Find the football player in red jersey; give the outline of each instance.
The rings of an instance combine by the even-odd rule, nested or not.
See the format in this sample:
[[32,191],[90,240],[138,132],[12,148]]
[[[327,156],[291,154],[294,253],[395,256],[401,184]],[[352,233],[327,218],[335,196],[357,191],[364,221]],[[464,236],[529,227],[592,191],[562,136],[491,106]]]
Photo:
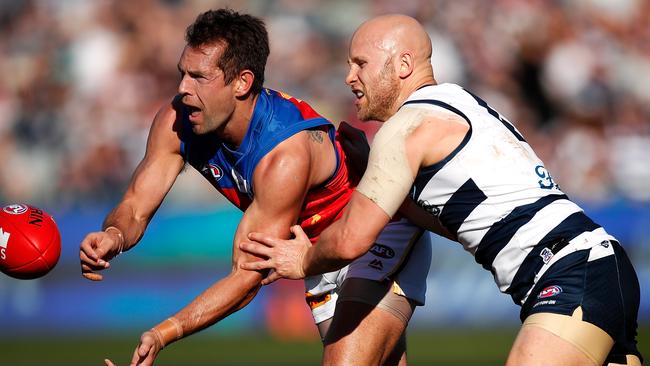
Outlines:
[[[222,9],[201,14],[187,30],[185,46],[178,65],[181,78],[177,96],[156,115],[149,134],[145,156],[137,168],[122,200],[105,219],[102,231],[89,233],[79,246],[82,275],[90,280],[99,281],[110,260],[137,244],[151,219],[187,162],[194,167],[234,204],[245,212],[234,238],[232,273],[212,285],[176,314],[143,333],[131,361],[132,365],[151,365],[162,348],[170,343],[208,327],[248,304],[257,294],[266,271],[241,271],[240,264],[254,257],[240,251],[238,243],[254,230],[289,239],[289,227],[298,222],[315,242],[321,231],[339,217],[350,196],[355,183],[348,177],[345,158],[331,123],[317,114],[305,103],[282,93],[263,88],[264,68],[269,51],[267,34],[263,22],[253,17]],[[325,343],[324,364],[364,365],[405,363],[404,332],[415,306],[423,303],[426,276],[430,260],[430,247],[421,230],[403,221],[391,224],[393,228],[367,256],[346,269],[307,279],[308,301]],[[398,271],[405,258],[422,261],[421,265],[407,266],[418,271]]]

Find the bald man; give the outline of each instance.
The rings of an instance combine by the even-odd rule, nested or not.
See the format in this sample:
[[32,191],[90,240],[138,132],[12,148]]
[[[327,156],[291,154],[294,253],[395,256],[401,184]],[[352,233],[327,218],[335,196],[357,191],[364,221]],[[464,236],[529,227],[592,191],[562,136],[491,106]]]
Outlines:
[[294,279],[339,268],[367,251],[382,228],[400,208],[418,225],[459,242],[486,269],[491,271],[500,290],[510,295],[521,308],[522,327],[509,354],[507,365],[641,365],[641,356],[636,346],[637,315],[639,304],[639,283],[633,267],[618,241],[592,220],[562,192],[548,171],[521,134],[509,121],[477,96],[457,85],[436,83],[430,61],[432,49],[429,37],[417,20],[401,15],[387,15],[367,21],[354,33],[349,50],[349,73],[346,79],[356,97],[359,119],[385,121],[372,143],[367,170],[347,206],[342,218],[323,232],[318,242],[312,246],[299,227],[293,227],[294,240],[282,240],[255,233],[249,236],[255,243],[243,243],[241,249],[269,258],[265,261],[245,264],[243,268],[255,270],[272,268],[276,271],[264,281],[268,283],[282,276]]

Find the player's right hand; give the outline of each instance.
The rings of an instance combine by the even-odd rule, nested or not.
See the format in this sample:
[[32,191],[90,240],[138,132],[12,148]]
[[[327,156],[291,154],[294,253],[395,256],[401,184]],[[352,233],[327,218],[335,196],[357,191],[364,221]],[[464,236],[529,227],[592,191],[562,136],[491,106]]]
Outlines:
[[120,253],[123,239],[117,233],[110,231],[101,231],[88,234],[83,240],[80,245],[80,259],[82,276],[93,281],[101,281],[104,277],[98,272],[110,267],[110,260]]

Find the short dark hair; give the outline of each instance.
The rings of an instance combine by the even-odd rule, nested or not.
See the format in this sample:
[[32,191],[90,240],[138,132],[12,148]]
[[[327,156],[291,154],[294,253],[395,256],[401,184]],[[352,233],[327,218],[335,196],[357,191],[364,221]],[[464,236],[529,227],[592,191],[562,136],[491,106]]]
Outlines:
[[185,38],[188,46],[195,47],[223,42],[225,50],[216,65],[224,72],[225,83],[229,84],[242,70],[251,70],[255,78],[251,88],[252,94],[259,94],[263,86],[265,65],[270,51],[267,31],[264,22],[260,19],[247,14],[240,14],[234,10],[225,8],[226,9],[209,10],[199,15],[194,22],[187,28]]

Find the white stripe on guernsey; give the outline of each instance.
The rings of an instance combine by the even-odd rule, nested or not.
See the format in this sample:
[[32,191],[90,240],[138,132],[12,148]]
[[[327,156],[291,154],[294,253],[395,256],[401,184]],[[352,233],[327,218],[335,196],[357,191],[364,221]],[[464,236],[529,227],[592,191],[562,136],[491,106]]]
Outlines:
[[[492,225],[509,215],[512,211],[518,207],[533,203],[549,194],[536,188],[518,191],[512,191],[506,195],[501,195],[483,191],[489,197],[467,217],[465,221],[458,230],[458,239],[462,243],[466,250],[473,254],[476,252],[478,245]],[[495,213],[499,213],[498,217]]]
[[445,204],[460,187],[471,178],[468,171],[464,169],[446,169],[456,164],[456,160],[452,159],[443,169],[437,172],[435,176],[430,179],[422,191],[425,194],[420,194],[419,199],[423,199],[427,200],[429,204],[433,204],[439,207]]
[[583,211],[576,204],[568,200],[558,200],[545,207],[538,211],[532,219],[518,230],[507,245],[498,253],[492,265],[495,275],[495,279],[501,291],[507,290],[518,270],[520,265],[525,259],[535,245],[541,241],[548,233],[565,219],[574,213]]

